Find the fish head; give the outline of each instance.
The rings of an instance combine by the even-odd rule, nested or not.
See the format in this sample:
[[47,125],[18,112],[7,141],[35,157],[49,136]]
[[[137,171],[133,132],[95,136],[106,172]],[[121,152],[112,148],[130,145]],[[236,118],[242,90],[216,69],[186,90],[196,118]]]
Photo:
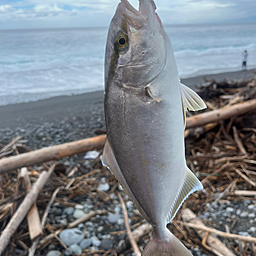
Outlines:
[[139,0],[139,10],[137,10],[126,0],[121,0],[112,19],[109,29],[106,48],[105,59],[105,83],[107,87],[109,83],[128,88],[141,88],[146,86],[159,75],[164,66],[166,57],[165,34],[161,21],[155,11],[156,7],[153,0]]

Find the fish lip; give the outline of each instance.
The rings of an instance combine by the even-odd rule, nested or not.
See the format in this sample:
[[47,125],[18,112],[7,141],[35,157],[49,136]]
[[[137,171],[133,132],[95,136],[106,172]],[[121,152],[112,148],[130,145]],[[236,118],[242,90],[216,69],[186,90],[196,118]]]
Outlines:
[[121,0],[121,4],[120,6],[123,10],[124,11],[126,10],[127,12],[127,10],[133,14],[137,16],[140,16],[140,11],[136,10],[130,3],[128,0]]

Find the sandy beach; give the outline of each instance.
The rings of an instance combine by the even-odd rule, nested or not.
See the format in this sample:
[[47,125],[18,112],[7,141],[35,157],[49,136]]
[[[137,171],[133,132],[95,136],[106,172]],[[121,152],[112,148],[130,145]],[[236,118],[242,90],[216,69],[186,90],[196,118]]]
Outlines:
[[[59,122],[77,117],[86,118],[90,117],[92,114],[92,106],[102,113],[103,117],[103,101],[104,95],[103,91],[98,91],[96,92],[86,93],[78,95],[68,96],[60,96],[34,102],[8,105],[0,107],[0,130],[12,129],[16,129],[17,127],[26,129],[28,126],[43,124],[47,122],[59,123]],[[206,75],[183,79],[181,81],[193,89],[200,85],[204,82],[204,78],[209,79],[214,79],[219,82],[225,78],[232,80],[240,79],[242,80],[249,79],[256,75],[252,69],[247,71],[241,71]]]

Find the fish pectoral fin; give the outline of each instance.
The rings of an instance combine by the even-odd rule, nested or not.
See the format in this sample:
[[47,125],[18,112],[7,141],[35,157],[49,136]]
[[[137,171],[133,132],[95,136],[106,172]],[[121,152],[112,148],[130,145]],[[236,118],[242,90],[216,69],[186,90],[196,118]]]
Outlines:
[[149,87],[145,87],[145,92],[146,96],[150,97],[150,98],[159,103],[164,99],[160,97],[159,97],[155,91]]
[[185,85],[181,83],[180,82],[181,88],[181,94],[183,110],[183,114],[184,126],[185,128],[186,118],[186,110],[195,111],[201,110],[207,108],[206,104],[204,102],[198,94],[194,91]]
[[149,222],[150,222],[150,219],[149,218],[134,196],[125,179],[122,173],[118,164],[110,143],[108,139],[106,139],[106,141],[103,152],[102,158],[102,162],[103,166],[107,167],[115,176],[118,181],[121,185],[126,193],[128,195],[135,205],[139,210],[145,219]]
[[185,179],[183,185],[180,190],[175,200],[167,217],[167,223],[169,223],[174,217],[182,204],[187,197],[194,192],[203,189],[203,187],[201,183],[188,167],[186,165],[186,170],[187,168]]

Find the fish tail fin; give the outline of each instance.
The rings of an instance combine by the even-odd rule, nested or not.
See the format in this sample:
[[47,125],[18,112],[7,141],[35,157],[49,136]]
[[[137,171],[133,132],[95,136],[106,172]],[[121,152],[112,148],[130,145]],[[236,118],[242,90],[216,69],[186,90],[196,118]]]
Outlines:
[[166,229],[166,238],[164,239],[158,239],[155,229],[152,233],[152,235],[149,242],[142,253],[142,256],[192,256],[192,255],[189,251],[168,229]]

